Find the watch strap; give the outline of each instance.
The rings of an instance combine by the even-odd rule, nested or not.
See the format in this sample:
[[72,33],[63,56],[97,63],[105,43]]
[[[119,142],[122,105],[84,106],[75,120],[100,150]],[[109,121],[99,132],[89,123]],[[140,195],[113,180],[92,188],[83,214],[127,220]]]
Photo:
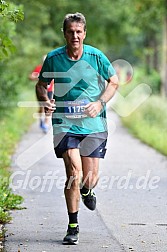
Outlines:
[[102,106],[104,107],[106,104],[106,102],[102,99],[100,97],[99,101],[100,101]]

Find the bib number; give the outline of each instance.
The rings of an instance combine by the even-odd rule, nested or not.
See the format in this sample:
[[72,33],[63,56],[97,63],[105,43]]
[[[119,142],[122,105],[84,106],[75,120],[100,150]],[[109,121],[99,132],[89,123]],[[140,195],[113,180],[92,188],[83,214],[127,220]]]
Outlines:
[[66,101],[64,102],[65,114],[66,117],[71,119],[82,118],[83,118],[88,116],[84,113],[85,109],[85,105],[89,103],[89,101],[87,100],[78,100],[76,101]]

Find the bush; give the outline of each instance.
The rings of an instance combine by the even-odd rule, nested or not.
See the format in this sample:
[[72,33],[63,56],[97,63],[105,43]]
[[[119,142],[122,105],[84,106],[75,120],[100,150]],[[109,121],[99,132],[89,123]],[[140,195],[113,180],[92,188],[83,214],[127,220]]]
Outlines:
[[151,71],[149,75],[147,74],[145,69],[140,68],[136,67],[134,67],[133,70],[133,76],[131,80],[128,84],[122,85],[119,90],[123,95],[127,95],[136,87],[140,84],[144,83],[145,84],[149,85],[151,89],[153,94],[159,94],[160,92],[160,86],[161,82],[160,75],[158,72],[153,69]]
[[146,82],[143,82],[147,84],[151,87],[153,95],[154,94],[158,94],[160,93],[160,89],[161,81],[160,75],[156,70],[152,69],[149,75],[146,75],[145,71],[144,73],[143,80]]
[[139,138],[144,142],[156,149],[160,152],[165,155],[167,155],[167,127],[166,129],[167,121],[167,101],[166,99],[159,96],[151,96],[144,104],[129,116],[127,117],[122,118],[124,125],[128,127],[130,131],[131,132],[137,137]]

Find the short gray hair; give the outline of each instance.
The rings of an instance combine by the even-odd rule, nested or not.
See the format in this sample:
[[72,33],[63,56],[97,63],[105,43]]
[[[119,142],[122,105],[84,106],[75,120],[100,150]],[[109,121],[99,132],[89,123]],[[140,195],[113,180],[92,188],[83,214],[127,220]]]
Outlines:
[[65,32],[67,27],[67,23],[71,22],[75,22],[82,23],[84,26],[84,31],[86,31],[86,20],[83,14],[78,12],[77,12],[73,14],[67,14],[64,19],[63,24],[63,29],[62,29],[65,34]]

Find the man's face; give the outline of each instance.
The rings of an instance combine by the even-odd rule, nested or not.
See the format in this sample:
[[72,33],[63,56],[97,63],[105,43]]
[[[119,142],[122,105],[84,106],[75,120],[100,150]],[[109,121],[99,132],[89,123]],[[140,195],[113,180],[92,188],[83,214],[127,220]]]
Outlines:
[[85,39],[86,35],[86,31],[84,31],[84,25],[82,23],[76,22],[71,22],[67,23],[67,25],[66,30],[64,36],[66,40],[67,44],[67,46],[68,46],[72,49],[80,49],[82,47],[84,39]]

